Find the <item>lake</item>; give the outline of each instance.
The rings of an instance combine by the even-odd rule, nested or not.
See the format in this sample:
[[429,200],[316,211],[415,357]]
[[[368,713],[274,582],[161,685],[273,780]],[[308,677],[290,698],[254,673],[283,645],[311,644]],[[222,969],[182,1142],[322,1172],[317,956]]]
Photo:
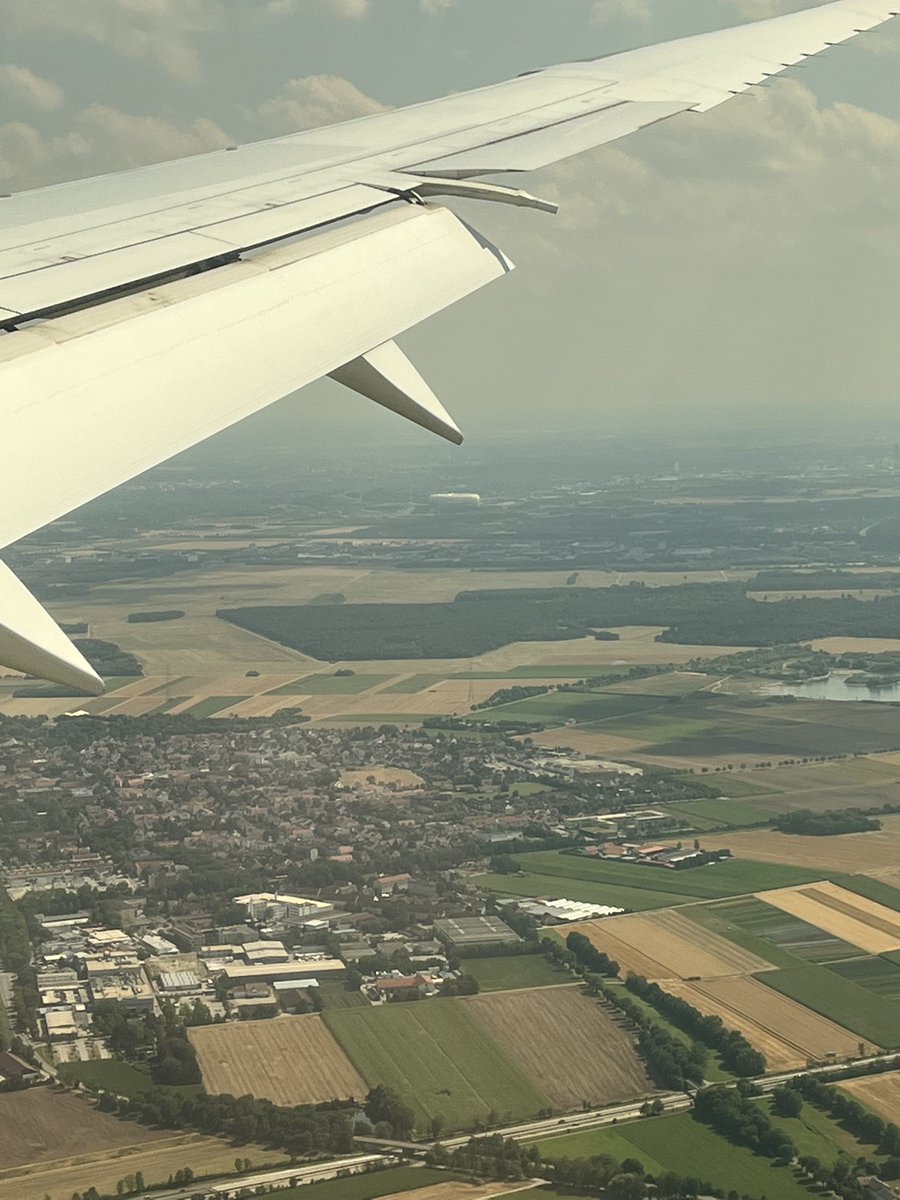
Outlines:
[[768,685],[768,695],[789,695],[804,699],[836,701],[882,702],[900,703],[900,683],[880,687],[850,686],[845,681],[853,672],[834,672],[827,678],[804,683],[780,683]]

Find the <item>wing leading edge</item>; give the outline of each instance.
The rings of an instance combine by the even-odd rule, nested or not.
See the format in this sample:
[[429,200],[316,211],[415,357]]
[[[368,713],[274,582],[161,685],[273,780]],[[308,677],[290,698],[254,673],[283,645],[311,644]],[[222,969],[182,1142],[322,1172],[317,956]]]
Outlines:
[[[7,445],[15,448],[3,471],[0,546],[7,544],[325,374],[452,442],[463,440],[453,420],[393,341],[397,335],[512,269],[502,253],[432,200],[455,195],[552,210],[555,206],[516,189],[476,181],[477,176],[534,170],[687,111],[703,112],[792,65],[897,16],[896,7],[873,0],[837,0],[798,13],[594,60],[547,68],[505,83],[312,132],[116,175],[0,198],[0,399]],[[96,690],[98,677],[25,588],[0,563],[0,662],[43,678]]]

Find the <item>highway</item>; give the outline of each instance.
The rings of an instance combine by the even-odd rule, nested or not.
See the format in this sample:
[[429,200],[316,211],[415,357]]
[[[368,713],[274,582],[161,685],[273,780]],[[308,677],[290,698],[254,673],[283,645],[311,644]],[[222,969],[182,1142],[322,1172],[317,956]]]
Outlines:
[[226,1200],[258,1187],[268,1188],[280,1184],[287,1187],[292,1179],[301,1184],[311,1183],[335,1178],[343,1172],[358,1173],[373,1165],[392,1165],[395,1157],[382,1154],[369,1154],[354,1156],[317,1164],[250,1173],[214,1183],[206,1182],[196,1182],[187,1186],[153,1193],[160,1200],[192,1200],[197,1196]]

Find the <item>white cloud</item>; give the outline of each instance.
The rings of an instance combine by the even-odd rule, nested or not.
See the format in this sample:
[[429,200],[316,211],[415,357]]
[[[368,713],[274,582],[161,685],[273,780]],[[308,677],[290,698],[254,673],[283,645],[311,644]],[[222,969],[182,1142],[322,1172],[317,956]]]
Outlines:
[[51,33],[68,37],[83,37],[108,46],[116,53],[128,59],[154,62],[175,78],[184,81],[195,79],[200,73],[200,59],[193,43],[197,36],[220,26],[225,10],[222,0],[3,0],[0,16],[0,28],[10,35]]
[[15,191],[81,177],[199,153],[228,145],[233,140],[218,125],[208,119],[198,119],[181,126],[158,118],[134,116],[106,106],[95,105],[75,113],[66,132],[48,136],[25,122],[0,123],[0,184],[3,190]]
[[279,95],[250,110],[245,110],[246,117],[257,131],[268,135],[286,133],[323,126],[383,111],[384,106],[362,92],[347,79],[324,75],[289,80]]
[[[628,421],[645,409],[709,413],[710,406],[739,408],[781,396],[805,405],[894,403],[900,358],[895,319],[900,307],[900,123],[849,104],[822,105],[797,81],[781,81],[777,86],[703,115],[678,117],[634,138],[560,165],[529,184],[539,194],[556,193],[562,211],[554,223],[485,208],[475,224],[507,251],[521,269],[507,287],[506,307],[499,306],[512,343],[498,356],[485,347],[472,367],[488,395],[502,390],[506,357],[514,356],[526,401],[550,394],[571,410],[609,421],[611,409]],[[469,321],[478,324],[480,298],[470,302]],[[497,309],[499,291],[483,303]]]
[[64,101],[64,92],[58,85],[37,75],[28,68],[12,64],[2,64],[0,68],[0,89],[12,102],[46,112],[58,109]]

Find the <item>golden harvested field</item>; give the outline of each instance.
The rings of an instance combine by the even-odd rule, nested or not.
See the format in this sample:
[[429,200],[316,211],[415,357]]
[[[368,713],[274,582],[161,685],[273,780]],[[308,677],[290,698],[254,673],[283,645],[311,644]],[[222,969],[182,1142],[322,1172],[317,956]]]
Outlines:
[[900,948],[900,914],[877,903],[828,882],[758,893],[759,899],[867,952],[876,955]]
[[675,911],[665,911],[608,918],[567,927],[587,936],[594,945],[619,963],[623,976],[631,971],[652,980],[675,978],[711,978],[752,973],[772,969],[772,964],[697,924]]
[[894,1071],[880,1075],[867,1077],[841,1082],[838,1086],[858,1101],[888,1121],[895,1122],[900,1111],[900,1071]]
[[345,785],[351,787],[366,785],[372,778],[378,785],[395,785],[400,788],[411,789],[419,787],[423,781],[420,776],[411,771],[399,768],[372,767],[359,770],[344,770],[341,774],[341,782]]
[[826,871],[832,870],[877,876],[883,871],[895,871],[900,858],[900,815],[887,815],[881,818],[883,826],[882,831],[842,835],[824,838],[785,834],[764,830],[729,833],[728,845],[735,857],[760,861],[793,865]]
[[468,1010],[514,1062],[534,1080],[544,1094],[561,1108],[578,1107],[584,1099],[600,1104],[632,1099],[653,1089],[633,1046],[633,1039],[594,1002],[569,985],[481,995],[466,1001]]
[[206,1090],[212,1094],[252,1095],[285,1106],[321,1103],[331,1100],[365,1096],[369,1089],[352,1066],[319,1016],[309,1015],[190,1029],[189,1035],[198,1057]]
[[[765,1055],[771,1071],[792,1070],[835,1054],[839,1059],[858,1055],[861,1039],[855,1034],[804,1007],[752,978],[730,977],[696,983],[672,982],[666,984],[666,989],[682,997],[706,1015],[719,1016],[726,1026],[742,1033],[753,1046]],[[866,1053],[875,1053],[879,1048],[865,1042]]]

